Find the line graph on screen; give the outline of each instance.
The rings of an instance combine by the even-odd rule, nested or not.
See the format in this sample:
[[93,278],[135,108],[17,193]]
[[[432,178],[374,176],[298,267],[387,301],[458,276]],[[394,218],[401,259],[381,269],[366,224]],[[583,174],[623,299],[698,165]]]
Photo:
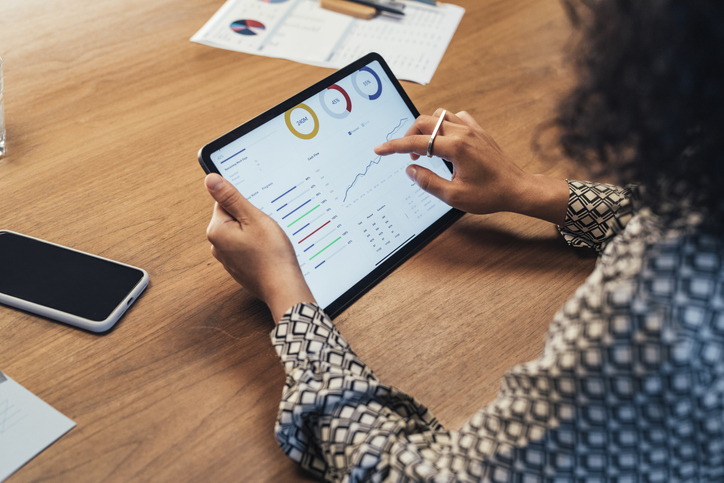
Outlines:
[[[369,162],[363,171],[358,173],[355,177],[351,184],[347,186],[344,196],[343,201],[344,203],[346,201],[350,190],[357,184],[358,180],[364,178],[372,167],[373,166],[378,164],[381,162],[382,156],[378,156]],[[401,129],[407,122],[409,118],[401,118],[395,128],[386,135],[386,141],[390,141],[394,135],[398,133]]]

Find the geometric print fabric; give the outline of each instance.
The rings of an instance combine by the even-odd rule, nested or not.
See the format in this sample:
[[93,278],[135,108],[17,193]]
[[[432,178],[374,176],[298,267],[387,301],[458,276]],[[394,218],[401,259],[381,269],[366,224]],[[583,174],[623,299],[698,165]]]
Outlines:
[[645,210],[632,214],[634,189],[570,181],[570,204],[563,232],[573,246],[588,246],[602,252],[594,272],[554,316],[541,357],[507,371],[497,398],[478,412],[458,431],[446,431],[420,402],[381,382],[355,354],[324,312],[314,304],[299,304],[288,311],[272,333],[273,344],[288,374],[275,430],[283,451],[300,465],[326,481],[640,482],[724,481],[724,242],[706,232],[705,225],[695,220],[676,229],[663,228],[656,217]]
[[607,184],[567,180],[569,185],[569,199],[565,223],[559,229],[563,237],[571,246],[593,248],[601,251],[605,246],[606,242],[622,231],[633,215],[638,189],[633,185],[622,188]]

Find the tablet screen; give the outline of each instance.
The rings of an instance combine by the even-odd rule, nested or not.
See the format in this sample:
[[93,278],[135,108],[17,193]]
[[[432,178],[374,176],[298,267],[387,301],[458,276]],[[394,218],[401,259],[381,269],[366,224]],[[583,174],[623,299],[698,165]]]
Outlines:
[[[361,66],[359,61],[341,72],[344,76],[336,79],[332,76],[302,93],[260,117],[267,117],[249,129],[243,125],[201,151],[202,163],[212,163],[208,170],[217,172],[230,181],[249,201],[276,221],[291,240],[306,281],[320,306],[326,308],[346,295],[349,300],[359,295],[349,292],[446,215],[456,210],[418,188],[406,175],[405,168],[412,162],[408,155],[377,156],[372,149],[387,140],[404,136],[418,114],[379,55]],[[422,157],[416,163],[429,168],[443,178],[451,179],[451,171],[442,159]]]

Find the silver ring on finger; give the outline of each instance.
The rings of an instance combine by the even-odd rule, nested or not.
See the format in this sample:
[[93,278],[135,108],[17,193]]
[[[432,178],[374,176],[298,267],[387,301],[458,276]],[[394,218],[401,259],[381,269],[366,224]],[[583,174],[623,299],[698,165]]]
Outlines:
[[427,157],[431,158],[433,155],[433,147],[434,141],[440,128],[446,114],[446,110],[443,110],[433,131],[430,137],[427,148]]

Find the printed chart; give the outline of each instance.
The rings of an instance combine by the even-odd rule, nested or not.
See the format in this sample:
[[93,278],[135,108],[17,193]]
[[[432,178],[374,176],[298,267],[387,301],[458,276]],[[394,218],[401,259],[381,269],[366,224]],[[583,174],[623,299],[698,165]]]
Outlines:
[[[370,52],[379,52],[391,66],[398,78],[425,84],[431,80],[464,13],[464,8],[450,4],[431,6],[406,1],[404,18],[397,18],[381,15],[369,20],[357,19],[321,8],[319,0],[228,0],[193,37],[192,41],[215,47],[294,61],[331,68],[340,68]],[[239,19],[253,19],[265,25],[265,30],[244,29],[236,33],[227,27]],[[373,91],[366,95],[375,95]]]
[[230,26],[231,30],[238,34],[247,36],[251,36],[256,35],[264,31],[266,27],[261,22],[254,20],[242,20],[233,21]]

